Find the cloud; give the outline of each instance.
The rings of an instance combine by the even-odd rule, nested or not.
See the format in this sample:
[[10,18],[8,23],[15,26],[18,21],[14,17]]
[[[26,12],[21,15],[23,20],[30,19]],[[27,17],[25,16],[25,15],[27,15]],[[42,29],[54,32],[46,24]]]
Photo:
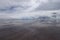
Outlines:
[[0,12],[6,12],[6,11],[10,12],[15,10],[18,11],[18,10],[21,11],[28,11],[26,12],[33,10],[34,9],[40,4],[38,0],[38,3],[37,0],[0,0]]
[[[47,13],[50,13],[51,12],[51,10],[54,12],[54,10],[60,10],[60,1],[59,0],[0,0],[0,17],[2,17],[2,18],[7,18],[8,17],[8,18],[21,18],[21,17],[29,17],[29,16],[33,16],[36,17],[36,14],[37,16],[42,14],[42,15],[45,15],[46,14],[47,15]],[[41,12],[41,10],[44,10],[44,11]],[[45,10],[46,12],[44,12]],[[50,12],[47,12],[50,11]],[[47,11],[46,10],[47,10]],[[38,11],[38,12],[37,11]],[[48,14],[49,15],[49,14]],[[6,16],[6,17],[5,17]]]
[[35,9],[36,11],[39,10],[60,10],[60,1],[58,0],[48,0],[48,2],[46,3],[44,3]]
[[22,11],[27,12],[32,11],[37,10],[35,11],[42,10],[60,10],[60,1],[58,0],[0,0],[0,12],[15,12],[15,11],[19,12],[17,11],[24,12]]
[[2,13],[0,14],[0,18],[7,19],[13,18],[14,19],[18,19],[26,17],[32,17],[36,18],[40,16],[51,16],[53,12],[55,12],[59,14],[60,12],[60,10],[57,10],[53,11],[41,11],[29,12],[25,12],[20,14],[20,12],[16,12],[8,14],[4,13]]
[[22,11],[23,10],[24,10],[28,7],[25,7],[17,5],[16,7],[16,5],[14,6],[7,7],[1,8],[0,7],[0,12],[15,12],[19,10],[21,13]]

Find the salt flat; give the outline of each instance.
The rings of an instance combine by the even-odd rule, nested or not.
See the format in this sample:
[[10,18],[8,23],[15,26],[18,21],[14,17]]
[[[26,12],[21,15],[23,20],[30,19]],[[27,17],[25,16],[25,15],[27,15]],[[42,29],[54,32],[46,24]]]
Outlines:
[[15,21],[17,20],[13,21],[15,20],[11,21],[12,20],[8,21],[9,20],[5,21],[0,21],[0,40],[60,40],[60,27],[56,26],[51,24],[41,23],[38,21],[30,21],[30,22],[19,20],[21,21]]

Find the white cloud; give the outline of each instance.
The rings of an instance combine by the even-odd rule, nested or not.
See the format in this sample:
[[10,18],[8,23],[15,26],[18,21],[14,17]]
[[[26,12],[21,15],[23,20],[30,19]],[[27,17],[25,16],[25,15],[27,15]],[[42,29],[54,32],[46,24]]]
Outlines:
[[35,17],[35,18],[39,16],[51,16],[51,13],[56,12],[56,13],[60,13],[60,10],[55,10],[57,11],[39,11],[33,12],[29,12],[21,13],[20,15],[20,12],[10,13],[11,14],[2,13],[0,14],[0,18],[5,18],[3,19],[8,18],[17,18],[15,19],[19,18],[18,19],[25,17]]

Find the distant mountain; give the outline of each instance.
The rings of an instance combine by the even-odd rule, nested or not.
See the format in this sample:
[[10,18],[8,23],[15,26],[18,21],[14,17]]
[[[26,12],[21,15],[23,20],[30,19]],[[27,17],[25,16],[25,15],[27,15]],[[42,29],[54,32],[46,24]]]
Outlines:
[[19,19],[23,20],[32,20],[36,18],[34,17],[23,17]]

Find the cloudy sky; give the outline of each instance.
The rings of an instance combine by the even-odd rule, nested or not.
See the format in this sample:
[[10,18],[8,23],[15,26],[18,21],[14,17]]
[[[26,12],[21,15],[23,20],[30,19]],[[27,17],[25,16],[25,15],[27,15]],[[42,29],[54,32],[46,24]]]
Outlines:
[[34,17],[42,15],[50,15],[51,12],[58,12],[59,14],[60,8],[60,0],[0,0],[0,18],[18,18],[27,17],[34,16]]

